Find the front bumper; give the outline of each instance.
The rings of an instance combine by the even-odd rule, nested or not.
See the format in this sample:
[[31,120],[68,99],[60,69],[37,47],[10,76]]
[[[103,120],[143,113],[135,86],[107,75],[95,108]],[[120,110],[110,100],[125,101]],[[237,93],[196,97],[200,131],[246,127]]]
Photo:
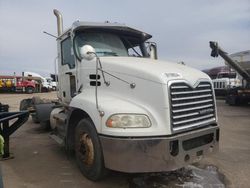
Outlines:
[[100,138],[103,150],[104,160],[106,168],[118,171],[125,172],[133,173],[140,172],[154,172],[169,171],[178,169],[183,167],[187,165],[198,161],[205,156],[214,153],[218,150],[219,136],[219,126],[212,126],[205,128],[201,129],[179,134],[174,136],[166,137],[138,138],[121,138],[105,136],[101,135]]

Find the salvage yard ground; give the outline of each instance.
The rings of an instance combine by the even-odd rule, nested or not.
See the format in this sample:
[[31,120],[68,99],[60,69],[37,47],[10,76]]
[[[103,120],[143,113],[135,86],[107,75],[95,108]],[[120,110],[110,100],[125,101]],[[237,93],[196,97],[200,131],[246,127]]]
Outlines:
[[[51,139],[49,137],[49,133],[45,131],[37,124],[35,124],[30,120],[11,136],[11,146],[10,151],[14,153],[15,158],[13,159],[1,162],[1,169],[5,188],[59,188],[102,187],[113,188],[122,187],[202,187],[219,187],[248,188],[250,183],[250,105],[243,106],[239,107],[229,106],[221,99],[217,101],[219,123],[221,127],[220,150],[218,154],[204,159],[199,163],[177,171],[169,173],[139,174],[128,174],[113,172],[105,179],[97,183],[87,180],[80,172],[75,162],[74,157],[66,155],[64,149]],[[10,104],[10,111],[14,111],[18,110],[20,101],[24,98],[32,97],[32,95],[24,94],[0,94],[0,102],[6,104]],[[51,93],[35,94],[42,97],[51,99],[56,98],[56,92]]]

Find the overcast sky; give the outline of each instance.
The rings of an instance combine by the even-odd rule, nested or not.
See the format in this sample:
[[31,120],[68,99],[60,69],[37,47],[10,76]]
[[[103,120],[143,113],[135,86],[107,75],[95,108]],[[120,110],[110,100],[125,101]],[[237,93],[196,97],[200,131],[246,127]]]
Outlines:
[[56,43],[55,39],[43,34],[43,30],[56,35],[56,19],[52,12],[54,8],[60,10],[63,15],[64,21],[64,28],[70,27],[73,22],[77,20],[84,21],[93,21],[102,22],[106,21],[124,23],[129,26],[142,30],[153,35],[153,41],[157,42],[158,46],[159,59],[176,62],[183,61],[188,65],[199,69],[203,69],[223,65],[223,61],[221,58],[213,59],[210,55],[209,40],[216,40],[227,52],[232,53],[250,49],[250,0],[177,0],[173,1],[167,0],[125,0],[121,1],[117,0],[109,0],[105,1],[97,0],[52,0],[43,0],[39,1],[29,0],[0,0],[0,74],[13,74],[13,71],[20,75],[22,71],[30,71],[39,73],[45,76],[54,72],[54,60],[56,56]]

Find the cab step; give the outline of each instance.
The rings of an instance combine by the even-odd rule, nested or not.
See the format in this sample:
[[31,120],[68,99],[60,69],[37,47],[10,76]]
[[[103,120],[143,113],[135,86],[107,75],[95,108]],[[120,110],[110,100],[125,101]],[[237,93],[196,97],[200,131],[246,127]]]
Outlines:
[[67,115],[63,113],[57,113],[59,114],[54,114],[53,117],[54,119],[61,123],[66,124],[67,119]]

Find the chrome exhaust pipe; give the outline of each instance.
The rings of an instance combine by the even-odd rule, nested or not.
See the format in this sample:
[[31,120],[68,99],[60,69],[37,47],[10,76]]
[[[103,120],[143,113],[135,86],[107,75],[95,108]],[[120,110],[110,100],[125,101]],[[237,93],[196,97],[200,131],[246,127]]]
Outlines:
[[60,36],[63,32],[63,21],[62,14],[56,9],[53,10],[55,16],[57,17],[57,26],[58,36]]

